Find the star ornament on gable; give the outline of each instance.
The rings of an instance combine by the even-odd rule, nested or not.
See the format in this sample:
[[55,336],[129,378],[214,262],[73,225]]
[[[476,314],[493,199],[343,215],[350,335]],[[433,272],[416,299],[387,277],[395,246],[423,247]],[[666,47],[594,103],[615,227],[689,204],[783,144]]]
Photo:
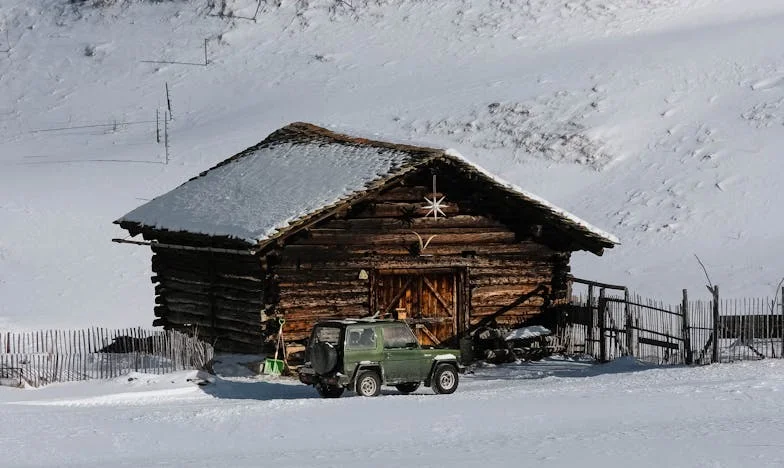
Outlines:
[[432,214],[436,220],[440,214],[444,218],[446,216],[442,209],[448,206],[444,203],[445,195],[438,199],[434,195],[432,199],[425,197],[427,204],[424,206],[429,210],[426,215],[426,218]]
[[433,191],[432,198],[424,197],[425,201],[427,202],[424,208],[429,209],[425,217],[429,217],[432,213],[434,219],[438,219],[438,216],[447,217],[442,209],[448,207],[444,202],[445,196],[440,197],[442,198],[437,198],[436,181],[436,175],[433,175]]

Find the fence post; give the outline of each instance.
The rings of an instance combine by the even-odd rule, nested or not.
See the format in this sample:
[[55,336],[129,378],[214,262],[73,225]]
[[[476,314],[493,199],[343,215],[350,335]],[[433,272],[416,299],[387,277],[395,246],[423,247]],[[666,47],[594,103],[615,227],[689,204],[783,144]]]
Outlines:
[[[594,327],[596,322],[595,317],[595,310],[593,302],[594,296],[593,285],[588,285],[588,317],[589,321],[587,329],[586,349],[584,350],[587,352],[585,353],[595,357],[594,348]],[[589,350],[588,344],[591,348]]]
[[598,303],[598,312],[599,336],[600,358],[601,362],[608,362],[608,354],[606,338],[606,312],[607,302],[604,296],[604,288],[600,288],[600,295]]
[[631,356],[635,356],[634,349],[634,334],[633,319],[629,303],[630,299],[628,288],[624,288],[624,311],[625,319],[626,341],[627,355]]
[[685,351],[685,362],[688,366],[693,364],[693,352],[691,346],[690,325],[688,301],[688,294],[687,289],[682,289],[682,295],[683,295],[681,308],[682,314],[683,340]]
[[782,346],[781,351],[778,355],[782,358],[784,358],[784,285],[781,290],[781,319],[779,329],[781,336],[781,342]]
[[712,363],[719,362],[719,322],[720,318],[719,311],[719,285],[714,285],[711,291],[713,296],[713,336]]

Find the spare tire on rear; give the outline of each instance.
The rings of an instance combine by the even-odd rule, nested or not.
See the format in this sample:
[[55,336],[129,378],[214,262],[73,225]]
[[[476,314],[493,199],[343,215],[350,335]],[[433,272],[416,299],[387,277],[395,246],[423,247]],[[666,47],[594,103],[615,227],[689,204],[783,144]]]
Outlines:
[[338,361],[338,354],[334,346],[326,342],[314,343],[311,353],[311,363],[313,370],[317,373],[322,375],[327,374],[334,370]]

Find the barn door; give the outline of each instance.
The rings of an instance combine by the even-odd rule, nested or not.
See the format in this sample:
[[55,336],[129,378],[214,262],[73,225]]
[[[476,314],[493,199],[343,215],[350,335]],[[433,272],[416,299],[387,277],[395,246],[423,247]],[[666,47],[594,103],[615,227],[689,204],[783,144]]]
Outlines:
[[404,316],[422,345],[438,345],[455,335],[457,323],[456,276],[455,272],[433,272],[425,270],[405,273],[386,274],[382,272],[376,276],[375,292],[378,309],[384,317]]

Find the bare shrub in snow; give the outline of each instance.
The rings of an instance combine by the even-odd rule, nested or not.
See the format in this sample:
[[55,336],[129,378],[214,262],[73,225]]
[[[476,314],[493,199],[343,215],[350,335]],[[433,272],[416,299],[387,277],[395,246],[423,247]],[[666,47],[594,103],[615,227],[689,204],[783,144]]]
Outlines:
[[590,104],[570,114],[560,105],[563,98],[567,97],[569,93],[559,93],[552,99],[544,99],[531,103],[492,103],[482,108],[475,109],[464,117],[451,117],[446,119],[408,125],[414,134],[423,134],[446,135],[463,144],[469,144],[476,148],[489,150],[507,148],[514,150],[516,161],[526,157],[530,157],[558,162],[584,165],[599,169],[612,159],[611,155],[604,150],[603,145],[586,135],[586,129],[579,121],[585,113],[593,111]]

